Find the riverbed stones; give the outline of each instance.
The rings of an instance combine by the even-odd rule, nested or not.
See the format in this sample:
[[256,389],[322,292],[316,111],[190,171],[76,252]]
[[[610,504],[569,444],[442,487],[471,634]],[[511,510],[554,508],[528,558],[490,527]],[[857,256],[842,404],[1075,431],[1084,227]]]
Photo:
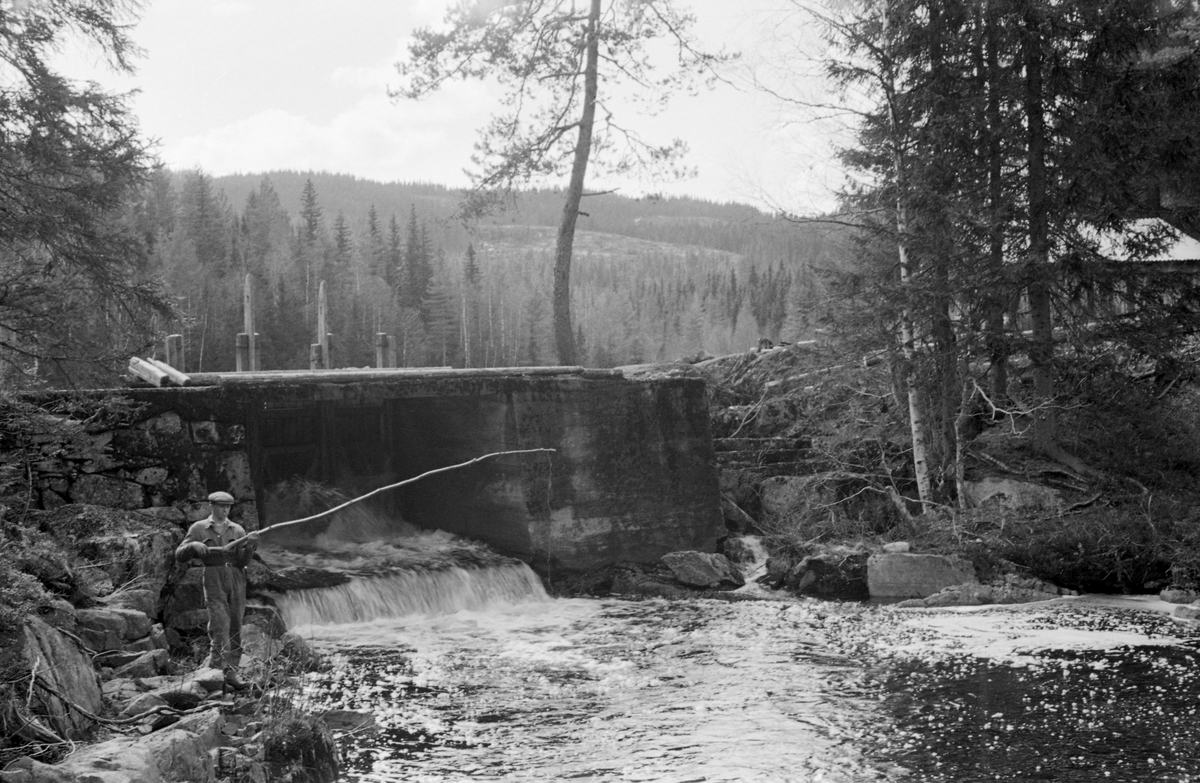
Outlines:
[[973,565],[968,561],[958,557],[933,554],[885,553],[870,556],[867,563],[867,577],[870,596],[874,598],[925,598],[938,592],[945,588],[978,581]]
[[908,599],[897,604],[900,608],[963,606],[1030,603],[1055,599],[1068,595],[1078,595],[1077,591],[1061,588],[1043,580],[1014,574],[1009,574],[988,584],[968,583],[947,587],[929,597]]
[[744,579],[734,564],[724,555],[691,551],[682,551],[665,554],[660,561],[668,568],[676,580],[686,586],[709,589],[741,587],[744,583]]

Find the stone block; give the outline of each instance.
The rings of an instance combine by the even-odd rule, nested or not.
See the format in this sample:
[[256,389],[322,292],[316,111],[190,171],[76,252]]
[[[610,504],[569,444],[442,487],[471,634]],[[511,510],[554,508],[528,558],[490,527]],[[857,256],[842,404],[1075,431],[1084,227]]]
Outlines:
[[141,653],[137,658],[119,667],[115,673],[115,677],[126,678],[138,678],[149,677],[165,673],[169,662],[169,657],[166,651],[157,649]]
[[145,506],[145,496],[143,488],[137,483],[99,474],[86,474],[78,477],[71,486],[70,495],[72,501],[76,503],[96,505],[127,510],[139,509]]
[[947,587],[979,582],[971,562],[956,557],[932,554],[895,553],[874,555],[868,558],[867,574],[870,596],[874,598],[924,598],[934,594]]
[[178,414],[172,411],[168,411],[135,424],[136,429],[166,435],[177,435],[183,432],[183,420]]
[[157,454],[159,450],[158,443],[150,432],[138,429],[119,429],[113,431],[113,439],[112,446],[114,453],[120,454],[126,458],[133,456],[151,456]]
[[160,467],[148,467],[140,470],[134,475],[133,479],[135,482],[144,486],[157,486],[163,482],[168,476],[168,472],[166,468]]
[[243,527],[249,532],[260,529],[260,524],[257,506],[255,500],[240,500],[230,512],[230,519]]
[[[150,618],[141,611],[117,607],[77,610],[76,619],[81,631],[89,630],[115,636],[120,642],[136,640],[148,636],[152,625]],[[115,649],[110,646],[105,649]]]
[[80,471],[86,474],[100,473],[114,470],[120,467],[122,464],[115,459],[107,455],[101,455],[82,462],[79,467]]
[[80,628],[101,631],[111,632],[119,638],[123,636],[126,622],[123,616],[109,609],[101,608],[97,609],[80,609],[76,611],[76,620]]
[[191,439],[196,443],[202,445],[215,445],[220,444],[222,440],[218,424],[214,421],[209,420],[207,421],[194,421],[190,423],[190,427]]
[[230,492],[239,501],[253,500],[255,496],[253,477],[247,454],[243,451],[234,451],[221,454],[220,465],[221,472],[226,482],[226,491]]

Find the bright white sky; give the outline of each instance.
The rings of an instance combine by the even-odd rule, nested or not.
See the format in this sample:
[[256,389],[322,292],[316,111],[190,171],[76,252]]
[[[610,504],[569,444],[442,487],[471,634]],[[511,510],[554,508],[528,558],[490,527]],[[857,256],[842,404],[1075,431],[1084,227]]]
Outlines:
[[[408,36],[417,27],[439,24],[450,0],[375,0],[340,3],[311,0],[149,0],[133,35],[145,52],[134,80],[119,80],[90,68],[85,52],[67,50],[68,73],[95,78],[107,86],[141,90],[133,104],[145,134],[158,140],[157,155],[172,168],[199,167],[213,175],[281,169],[330,171],[383,181],[421,181],[463,186],[477,128],[484,125],[494,106],[487,86],[464,82],[420,102],[389,100],[385,90],[396,83],[395,62],[404,58]],[[659,192],[741,202],[805,213],[830,208],[838,177],[817,126],[762,92],[722,85],[696,96],[678,96],[661,116],[635,118],[645,138],[664,143],[679,136],[690,144],[688,163],[698,169],[698,177],[676,183],[633,182],[622,185],[622,194]],[[697,34],[702,46],[743,52],[740,83],[751,68],[770,76],[771,63],[788,55],[798,33],[789,26],[788,0],[686,0],[698,18]]]

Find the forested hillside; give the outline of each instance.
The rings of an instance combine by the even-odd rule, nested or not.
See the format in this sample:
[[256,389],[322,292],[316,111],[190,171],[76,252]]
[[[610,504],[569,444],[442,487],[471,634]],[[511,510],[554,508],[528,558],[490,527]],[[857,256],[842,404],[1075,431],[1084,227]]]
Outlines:
[[[400,366],[497,366],[553,364],[549,294],[555,230],[563,200],[557,191],[526,192],[507,210],[470,225],[456,217],[460,194],[441,186],[417,183],[379,183],[343,175],[284,172],[211,178],[201,171],[156,173],[134,216],[179,307],[182,319],[162,329],[184,334],[186,371],[233,370],[235,335],[242,330],[242,293],[245,274],[252,275],[264,369],[307,368],[309,344],[315,341],[316,305],[321,281],[326,284],[335,367],[373,365],[375,333],[391,334]],[[765,336],[777,341],[808,338],[817,326],[823,271],[843,264],[845,237],[836,229],[778,221],[747,206],[686,199],[634,199],[608,194],[589,198],[576,243],[573,294],[578,346],[586,365],[608,366],[746,349]]]

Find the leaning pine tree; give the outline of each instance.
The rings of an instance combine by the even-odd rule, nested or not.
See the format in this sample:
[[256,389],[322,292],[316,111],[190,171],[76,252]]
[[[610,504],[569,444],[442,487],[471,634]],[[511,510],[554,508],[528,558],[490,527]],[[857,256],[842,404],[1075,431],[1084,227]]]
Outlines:
[[[496,79],[504,89],[501,112],[479,134],[472,189],[462,208],[464,217],[476,216],[509,200],[518,186],[570,173],[557,241],[553,274],[553,323],[558,363],[575,364],[577,355],[570,311],[570,274],[575,230],[590,164],[610,174],[648,168],[680,174],[679,161],[686,147],[681,139],[660,147],[644,141],[633,129],[618,122],[616,105],[633,99],[658,105],[697,78],[711,77],[715,68],[730,56],[703,52],[695,47],[689,32],[694,18],[678,10],[671,0],[646,0],[634,4],[620,0],[464,0],[446,13],[444,30],[422,29],[415,33],[408,60],[397,65],[403,81],[392,97],[422,98],[451,79]],[[670,41],[673,60],[668,64],[655,63],[655,40]]]

